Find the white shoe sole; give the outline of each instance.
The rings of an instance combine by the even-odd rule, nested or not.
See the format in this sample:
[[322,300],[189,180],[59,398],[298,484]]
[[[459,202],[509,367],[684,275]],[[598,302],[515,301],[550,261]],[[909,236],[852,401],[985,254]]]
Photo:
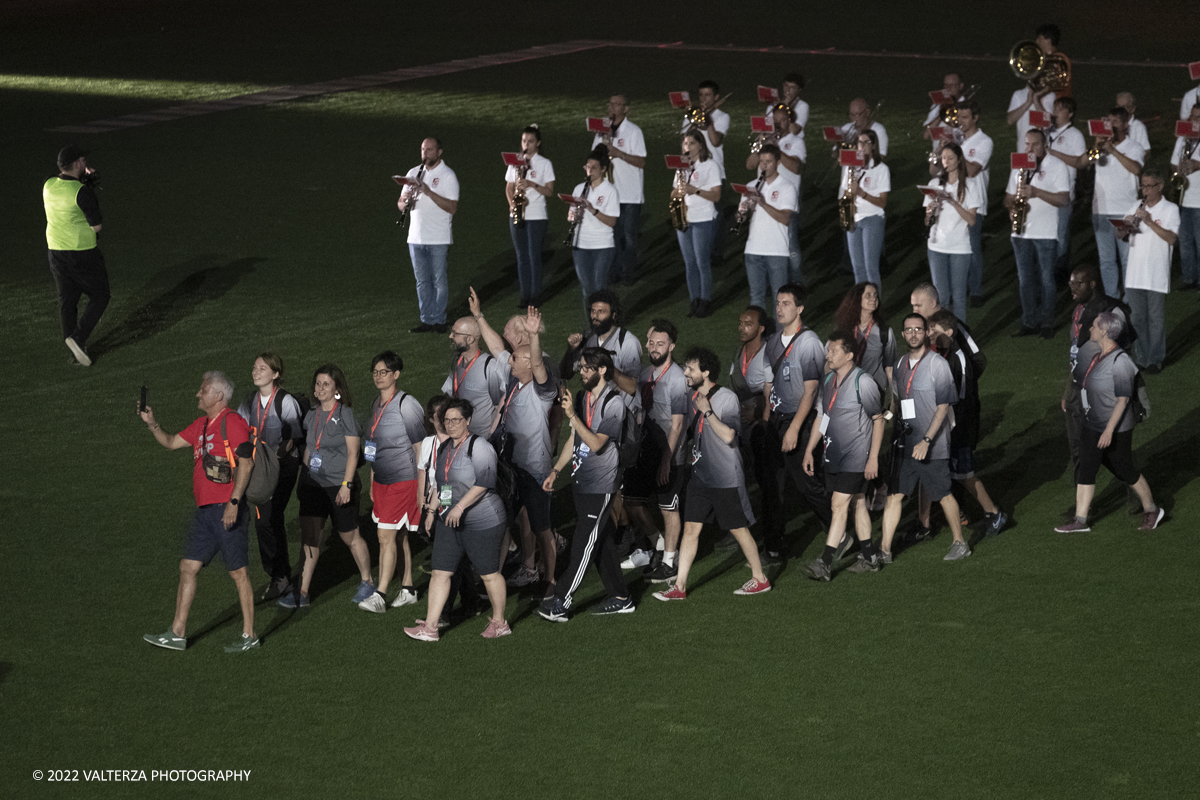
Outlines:
[[400,595],[391,603],[391,607],[396,608],[402,607],[408,605],[415,604],[418,602],[418,598],[414,595],[406,598],[405,596]]
[[72,337],[67,337],[64,341],[67,346],[71,351],[73,355],[81,365],[86,367],[92,365],[92,361],[86,353],[75,341]]

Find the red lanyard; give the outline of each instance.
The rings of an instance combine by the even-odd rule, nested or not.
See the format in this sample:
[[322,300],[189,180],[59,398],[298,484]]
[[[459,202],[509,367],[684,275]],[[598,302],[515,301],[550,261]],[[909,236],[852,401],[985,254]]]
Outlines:
[[376,414],[370,431],[370,438],[374,438],[375,431],[379,423],[386,408],[398,393],[394,386],[393,389],[392,394],[388,399],[379,409]]
[[[462,448],[462,444],[458,444],[452,454],[448,458],[444,472],[443,483],[449,483],[449,472],[455,459]],[[463,444],[466,444],[465,438]]]
[[840,385],[837,374],[833,372],[834,390],[831,399],[827,408],[826,415],[828,416],[833,409],[836,402],[837,396],[840,389]]
[[314,452],[319,450],[320,443],[323,433],[324,428],[326,427],[340,404],[336,402],[330,411],[326,421],[318,430],[318,434],[314,449]]
[[1116,350],[1115,348],[1106,353],[1099,353],[1095,356],[1093,358],[1080,385],[1085,387],[1088,378],[1092,370],[1097,364],[1098,362],[1102,361],[1110,354]]
[[1085,306],[1081,303],[1077,307],[1074,314],[1072,324],[1072,341],[1077,343],[1080,332],[1080,320]]
[[[872,318],[868,324],[866,329],[862,335],[863,340],[868,339],[874,324],[874,319]],[[859,331],[859,326],[856,326],[855,329],[856,337]]]
[[652,378],[650,385],[652,394],[657,383],[671,366],[671,362],[669,361],[663,365],[663,368],[656,378],[651,371]]
[[[457,370],[452,375],[453,395],[456,399],[458,396],[458,388],[460,384],[460,381],[457,375]],[[482,353],[480,350],[470,361],[463,373],[462,380],[464,382],[472,366]],[[461,356],[458,363],[461,364]]]
[[508,411],[514,399],[523,389],[526,384],[521,384],[519,381],[515,389],[511,390],[505,402],[501,415],[502,417],[506,417]]
[[586,399],[585,397],[586,415],[586,422],[587,426],[591,431],[595,407],[595,402],[593,402],[590,393]]
[[259,410],[258,421],[254,433],[257,438],[261,433],[263,429],[275,396],[279,387],[274,387],[266,405],[264,408],[259,402]]
[[[699,412],[699,408],[696,408],[698,414],[699,414],[698,418],[696,436],[697,441],[699,441],[703,431],[705,415]],[[691,400],[694,408],[695,408],[695,400],[699,393],[699,389],[693,393]]]
[[[798,340],[804,329],[802,325],[785,350],[782,359],[784,362],[790,354],[790,352]],[[781,335],[781,342],[782,340],[782,333]]]
[[923,354],[916,364],[912,366],[906,386],[905,399],[911,398],[911,386],[916,372],[923,360],[926,354]]

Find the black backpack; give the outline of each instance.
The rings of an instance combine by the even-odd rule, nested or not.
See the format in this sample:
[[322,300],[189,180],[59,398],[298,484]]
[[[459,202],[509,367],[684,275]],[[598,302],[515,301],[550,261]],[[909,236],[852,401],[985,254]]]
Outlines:
[[[635,467],[637,463],[644,435],[643,427],[639,422],[635,413],[626,408],[621,432],[618,440],[615,444],[618,450],[618,467],[623,470]],[[614,385],[603,401],[601,407],[601,413],[604,414],[609,403],[614,399],[623,404],[622,392]],[[582,414],[585,392],[581,392],[575,396],[576,414]]]
[[[517,488],[516,477],[513,467],[507,462],[499,457],[497,452],[496,484],[495,492],[503,502],[509,523],[513,520],[519,503]],[[467,454],[469,458],[473,458],[474,445],[479,436],[471,434]],[[447,438],[447,442],[453,441]]]

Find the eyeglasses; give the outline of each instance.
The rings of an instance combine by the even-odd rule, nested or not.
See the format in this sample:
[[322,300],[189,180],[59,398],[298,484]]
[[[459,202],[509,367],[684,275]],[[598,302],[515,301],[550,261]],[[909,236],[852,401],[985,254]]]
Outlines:
[[597,368],[584,364],[579,366],[578,370],[581,375],[586,372],[595,372]]
[[390,374],[395,371],[388,369],[383,369],[381,370],[372,370],[371,372],[372,376],[377,377],[383,377]]
[[448,424],[455,423],[453,424],[461,423],[465,422],[465,418],[461,417],[451,417],[447,416],[443,418],[443,424]]
[[1151,183],[1141,183],[1140,186],[1143,189],[1155,188],[1164,184],[1157,182]]
[[473,336],[473,334],[467,332],[463,332],[455,330],[452,330],[452,335],[459,336]]
[[924,332],[926,329],[923,327],[907,327],[903,329],[903,333],[911,333]]

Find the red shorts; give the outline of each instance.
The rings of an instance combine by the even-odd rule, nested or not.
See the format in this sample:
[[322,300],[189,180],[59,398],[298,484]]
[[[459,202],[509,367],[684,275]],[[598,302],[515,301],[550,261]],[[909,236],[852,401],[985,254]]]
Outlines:
[[372,518],[378,528],[416,530],[420,520],[419,507],[417,492],[417,479],[390,484],[382,484],[372,481]]

